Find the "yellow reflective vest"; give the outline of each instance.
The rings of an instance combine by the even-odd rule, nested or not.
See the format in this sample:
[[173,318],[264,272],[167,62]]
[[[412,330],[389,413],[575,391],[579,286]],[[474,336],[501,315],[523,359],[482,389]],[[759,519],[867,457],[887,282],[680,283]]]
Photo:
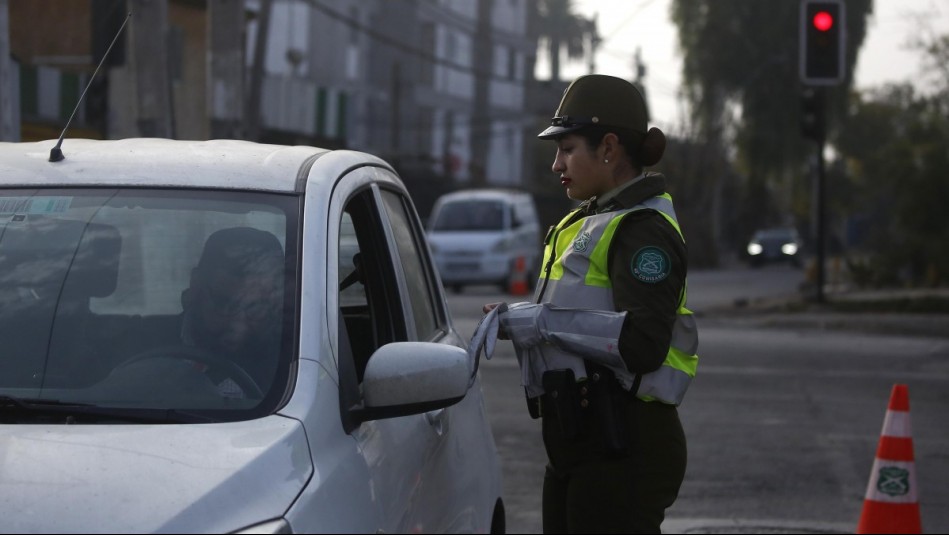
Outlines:
[[[594,310],[614,310],[613,292],[607,266],[610,245],[621,220],[630,213],[641,210],[653,210],[658,212],[673,226],[684,241],[669,194],[661,194],[631,208],[587,216],[572,223],[575,212],[571,213],[558,224],[545,248],[545,267],[554,254],[549,276],[542,272],[535,301],[560,306]],[[697,327],[691,311],[686,308],[686,286],[684,283],[667,357],[658,370],[642,375],[636,394],[640,399],[679,405],[696,373],[698,358],[698,338]],[[548,346],[543,351],[556,352],[560,349]]]

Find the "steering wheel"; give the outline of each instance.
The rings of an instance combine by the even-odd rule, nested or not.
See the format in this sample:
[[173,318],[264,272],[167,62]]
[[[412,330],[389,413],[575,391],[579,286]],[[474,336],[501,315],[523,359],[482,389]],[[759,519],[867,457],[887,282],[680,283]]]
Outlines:
[[148,349],[134,355],[117,366],[116,370],[142,361],[155,359],[168,358],[201,362],[212,368],[223,369],[226,375],[232,379],[241,389],[247,397],[264,398],[263,392],[252,377],[241,367],[232,361],[215,355],[202,348],[178,344]]

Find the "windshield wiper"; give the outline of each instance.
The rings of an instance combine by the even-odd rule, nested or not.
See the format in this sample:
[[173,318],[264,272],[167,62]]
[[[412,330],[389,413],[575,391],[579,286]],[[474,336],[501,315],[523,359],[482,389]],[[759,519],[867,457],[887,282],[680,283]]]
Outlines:
[[11,408],[32,409],[42,407],[87,407],[92,405],[72,402],[64,402],[59,400],[35,398],[21,398],[16,396],[4,395],[0,395],[0,410]]
[[66,415],[66,423],[74,423],[75,418],[96,417],[97,420],[106,419],[116,419],[128,422],[141,423],[203,423],[216,422],[216,419],[196,413],[174,409],[105,407],[85,403],[69,402],[51,399],[29,398],[23,398],[7,395],[0,395],[0,415],[13,413],[43,415]]

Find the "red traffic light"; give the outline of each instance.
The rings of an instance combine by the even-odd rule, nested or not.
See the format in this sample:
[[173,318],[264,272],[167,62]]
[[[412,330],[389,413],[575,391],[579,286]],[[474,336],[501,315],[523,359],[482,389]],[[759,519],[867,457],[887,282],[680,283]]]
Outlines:
[[846,76],[846,31],[845,0],[800,0],[799,34],[800,38],[800,70],[801,78],[805,85],[839,85]]
[[816,29],[820,31],[825,32],[829,30],[833,27],[834,19],[832,15],[826,11],[819,11],[813,18],[813,24]]

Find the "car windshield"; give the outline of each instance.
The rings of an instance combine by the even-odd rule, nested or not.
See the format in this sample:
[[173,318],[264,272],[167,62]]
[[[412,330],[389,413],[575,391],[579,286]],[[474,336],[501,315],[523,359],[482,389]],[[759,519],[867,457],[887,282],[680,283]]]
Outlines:
[[779,228],[777,229],[770,229],[758,231],[753,239],[754,240],[781,241],[792,242],[796,240],[796,232],[792,229]]
[[120,189],[3,189],[0,198],[0,398],[26,402],[42,400],[128,410],[197,412],[214,421],[253,418],[273,411],[286,390],[293,344],[298,197],[256,192]]
[[433,231],[488,231],[503,230],[505,222],[505,204],[501,202],[488,200],[467,200],[446,203],[441,206],[436,215],[432,227]]

